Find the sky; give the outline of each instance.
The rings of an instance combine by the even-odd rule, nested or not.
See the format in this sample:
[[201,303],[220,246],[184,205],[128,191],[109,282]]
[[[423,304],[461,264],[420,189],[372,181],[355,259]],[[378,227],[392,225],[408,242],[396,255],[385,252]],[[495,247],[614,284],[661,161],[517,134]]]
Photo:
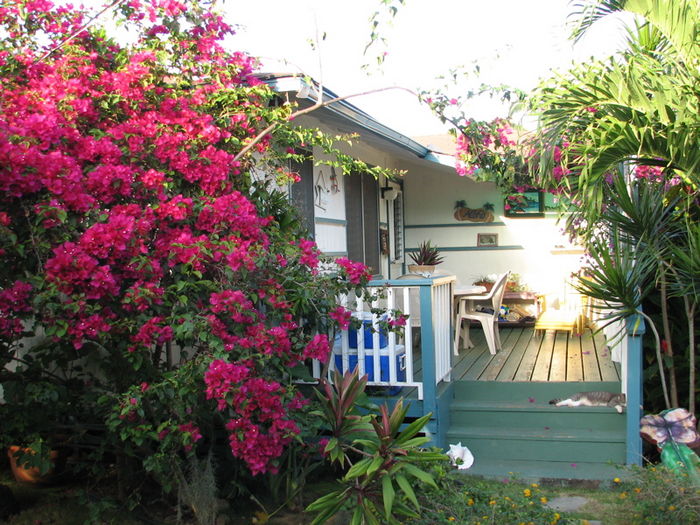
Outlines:
[[[303,73],[323,82],[324,86],[342,96],[393,86],[400,86],[414,90],[441,84],[436,78],[459,66],[470,66],[476,59],[482,70],[481,81],[497,84],[503,83],[527,90],[533,88],[541,78],[576,61],[608,56],[625,42],[620,19],[603,20],[576,46],[568,38],[567,17],[572,9],[566,0],[406,0],[392,21],[381,22],[380,32],[387,40],[387,45],[374,45],[366,55],[364,49],[370,39],[370,16],[382,7],[380,0],[259,0],[252,2],[225,0],[223,6],[228,22],[240,26],[230,44],[262,59],[264,71]],[[383,123],[410,137],[443,133],[447,128],[410,94],[400,89],[352,98],[350,101]],[[474,100],[464,109],[477,119],[489,119],[507,114],[507,107],[488,100]],[[361,68],[364,63],[376,64],[375,56],[386,51],[383,67]],[[466,83],[452,88],[451,94],[458,95],[470,86]]]

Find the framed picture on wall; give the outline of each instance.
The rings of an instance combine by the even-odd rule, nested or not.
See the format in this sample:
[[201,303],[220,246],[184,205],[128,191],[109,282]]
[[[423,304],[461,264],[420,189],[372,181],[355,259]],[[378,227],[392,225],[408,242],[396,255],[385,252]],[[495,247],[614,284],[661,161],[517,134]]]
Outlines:
[[527,191],[523,192],[510,194],[505,197],[504,206],[504,215],[510,217],[544,217],[544,203],[543,192],[537,191]]
[[492,233],[477,233],[477,247],[494,247],[498,246],[498,234]]

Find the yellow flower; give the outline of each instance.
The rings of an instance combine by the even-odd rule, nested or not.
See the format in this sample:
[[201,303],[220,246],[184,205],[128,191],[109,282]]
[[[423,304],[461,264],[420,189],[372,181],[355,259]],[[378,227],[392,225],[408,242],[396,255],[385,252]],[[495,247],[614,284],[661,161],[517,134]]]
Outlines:
[[673,511],[677,509],[676,508],[674,505],[670,505],[668,508],[669,511]]
[[506,496],[503,498],[507,501],[511,501],[511,498],[507,496]]
[[496,505],[497,502],[494,500],[490,500],[489,502],[489,506],[490,504],[491,506]]
[[548,502],[548,499],[545,497],[541,497],[540,500],[540,502],[544,504]]
[[638,487],[635,487],[634,490],[636,493],[640,493],[642,489]]
[[623,499],[627,497],[627,493],[625,492],[621,492],[619,496],[622,500]]
[[619,477],[615,477],[613,480],[614,483],[620,483],[621,481]]
[[533,483],[532,482],[531,487],[536,488],[539,486],[537,483]]
[[525,497],[531,497],[532,492],[531,491],[529,488],[523,490],[523,493]]
[[448,521],[452,522],[456,520],[456,518],[452,516],[450,516],[449,518],[448,516]]
[[474,500],[471,498],[470,498],[467,503],[470,506],[474,505]]

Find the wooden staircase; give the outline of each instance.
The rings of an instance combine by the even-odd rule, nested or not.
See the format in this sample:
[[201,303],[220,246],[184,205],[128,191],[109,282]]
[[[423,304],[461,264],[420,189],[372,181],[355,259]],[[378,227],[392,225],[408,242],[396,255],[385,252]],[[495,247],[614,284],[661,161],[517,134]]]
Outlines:
[[533,479],[543,478],[607,480],[622,475],[619,466],[625,463],[625,417],[609,407],[557,407],[548,403],[550,399],[567,397],[573,393],[594,390],[620,392],[620,382],[507,382],[462,380],[454,382],[454,397],[450,406],[450,421],[446,442],[453,444],[460,442],[469,448],[475,458],[474,466],[463,472],[487,477]]

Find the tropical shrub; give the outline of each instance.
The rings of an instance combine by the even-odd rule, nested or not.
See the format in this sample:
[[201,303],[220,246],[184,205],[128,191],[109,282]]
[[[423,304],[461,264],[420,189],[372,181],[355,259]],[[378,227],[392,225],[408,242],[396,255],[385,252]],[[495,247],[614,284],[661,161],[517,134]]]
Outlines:
[[582,520],[569,518],[546,505],[548,499],[544,490],[536,483],[529,484],[507,479],[497,481],[481,479],[461,474],[457,475],[436,467],[430,471],[435,476],[437,488],[431,488],[421,493],[419,499],[422,511],[420,517],[408,520],[407,524],[420,525],[447,524],[451,523],[468,525],[529,524],[578,524]]
[[[288,163],[304,159],[297,147],[321,148],[347,171],[367,169],[364,164],[339,153],[333,140],[316,130],[292,126],[293,105],[276,103],[274,93],[254,75],[255,60],[243,53],[226,51],[222,41],[234,31],[207,3],[168,0],[115,2],[114,19],[132,32],[133,44],[123,45],[96,26],[92,12],[53,6],[49,0],[24,0],[0,6],[0,226],[0,371],[8,402],[14,400],[11,384],[26,380],[52,384],[56,392],[71,391],[65,397],[70,417],[63,420],[74,428],[104,433],[101,440],[121,457],[132,457],[168,490],[174,487],[194,455],[205,455],[224,441],[229,454],[216,457],[254,475],[278,471],[280,455],[301,431],[297,419],[308,403],[293,385],[293,374],[312,358],[327,361],[334,327],[350,315],[334,303],[337,293],[360,293],[370,274],[363,265],[339,259],[332,272],[325,271],[316,245],[306,237],[284,189],[298,179]],[[7,441],[20,439],[26,416],[54,422],[52,404],[32,405],[38,411],[24,414],[11,402],[0,404],[2,425],[19,431],[3,435]]]
[[357,369],[342,376],[335,370],[333,383],[322,381],[323,393],[317,392],[321,407],[319,413],[329,434],[322,442],[324,456],[333,464],[343,469],[344,475],[339,481],[340,488],[319,498],[307,507],[306,511],[316,513],[313,524],[324,523],[342,510],[350,513],[349,523],[354,525],[388,523],[400,523],[398,517],[417,517],[420,507],[413,484],[427,485],[437,488],[431,474],[417,465],[438,464],[447,460],[447,456],[439,452],[419,448],[430,440],[430,437],[417,437],[430,419],[430,413],[409,423],[405,422],[408,409],[400,399],[390,413],[386,404],[380,407],[370,406],[361,411],[367,376],[359,377]]
[[695,523],[700,521],[700,492],[697,485],[687,474],[683,475],[661,466],[650,466],[633,470],[631,479],[624,482],[619,489],[621,497],[628,499],[631,507],[629,518],[633,523],[667,523],[676,524]]

